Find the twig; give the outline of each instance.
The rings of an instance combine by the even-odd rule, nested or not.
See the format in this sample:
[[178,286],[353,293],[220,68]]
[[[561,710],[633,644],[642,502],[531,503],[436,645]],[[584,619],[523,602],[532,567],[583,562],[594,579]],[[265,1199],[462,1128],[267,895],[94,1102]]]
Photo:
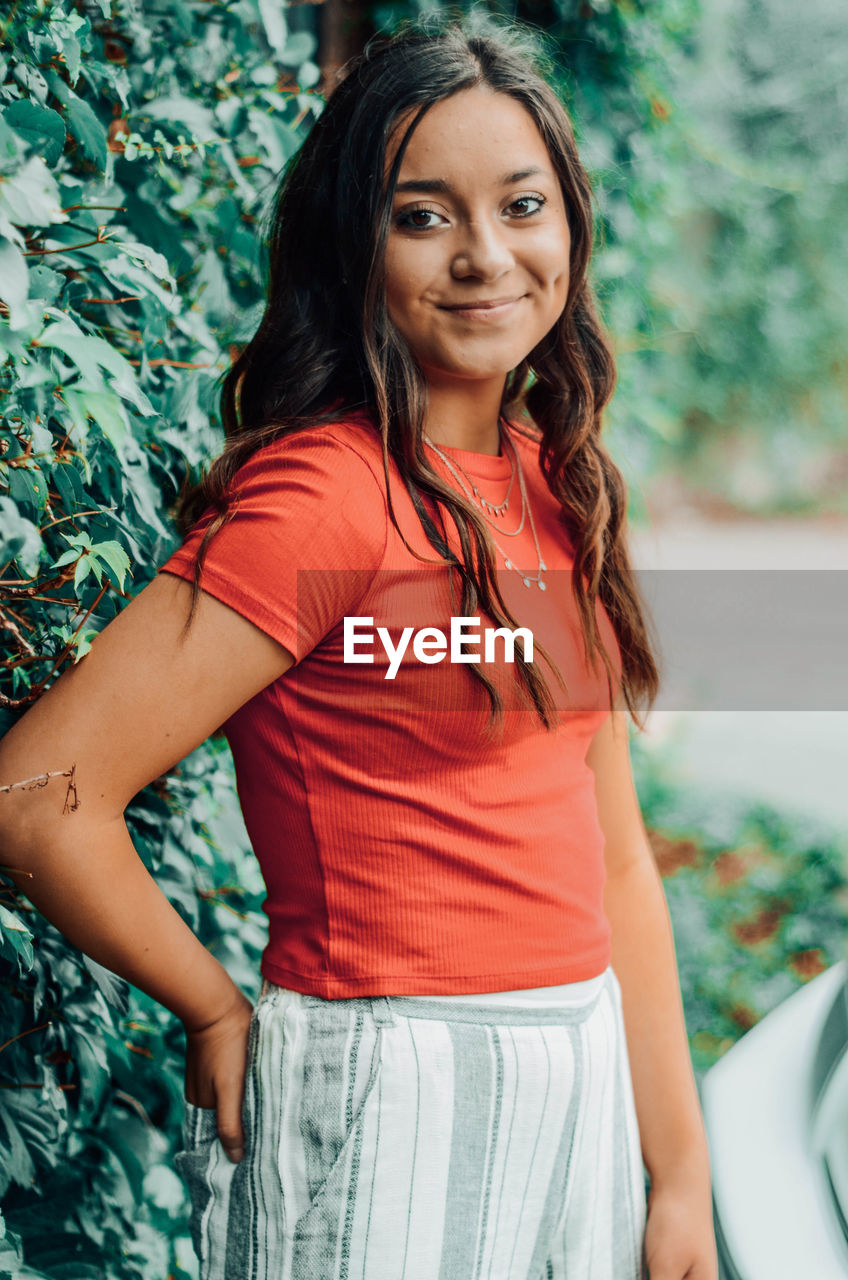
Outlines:
[[104,298],[90,297],[81,299],[80,303],[94,303],[106,305],[124,303],[140,300],[140,295],[132,295],[113,298]]
[[62,212],[69,212],[78,209],[87,210],[92,209],[116,211],[126,211],[127,206],[113,206],[97,204],[86,205],[82,204],[75,204],[63,208]]
[[0,1052],[1,1052],[17,1041],[31,1034],[44,1029],[52,1024],[52,1020],[19,1033],[8,1040],[0,1046]]
[[19,624],[7,616],[0,618],[0,625],[6,630],[12,632],[17,642],[20,646],[30,657],[34,658],[38,656],[33,645],[22,635]]
[[[29,250],[23,251],[22,256],[45,256],[57,253],[68,253],[73,252],[82,248],[104,242],[104,238],[98,235],[95,239],[73,245],[63,246],[53,249]],[[38,345],[36,342],[32,345]]]
[[[147,362],[149,367],[159,366],[161,365],[178,368],[187,369],[196,369],[213,367],[212,362],[189,362],[172,360],[167,358],[155,358]],[[134,358],[128,359],[128,363],[134,366],[140,366],[141,361]]]
[[[74,811],[80,806],[76,790],[75,775],[76,761],[69,771],[49,771],[15,783],[0,786],[0,792],[8,792],[16,788],[24,788],[30,790],[38,789],[47,785],[50,777],[62,776],[69,778],[69,782],[63,812]],[[73,790],[74,803],[68,807],[68,798]]]
[[[46,1086],[42,1083],[19,1082],[21,1083],[0,1083],[0,1088],[7,1089],[21,1089],[25,1088],[42,1089]],[[60,1084],[56,1086],[60,1091],[73,1090],[77,1088],[77,1084]]]
[[154,1128],[153,1124],[147,1112],[141,1103],[136,1099],[122,1090],[116,1090],[114,1094],[114,1099],[122,1101],[133,1109],[146,1124],[150,1129]]
[[[109,586],[109,581],[105,580],[94,600],[71,637],[71,639],[57,658],[50,670],[40,683],[39,689],[43,687],[46,682],[69,653],[73,643],[88,618],[96,608]],[[0,694],[0,699],[7,705],[18,705],[21,703],[5,699],[4,695]]]

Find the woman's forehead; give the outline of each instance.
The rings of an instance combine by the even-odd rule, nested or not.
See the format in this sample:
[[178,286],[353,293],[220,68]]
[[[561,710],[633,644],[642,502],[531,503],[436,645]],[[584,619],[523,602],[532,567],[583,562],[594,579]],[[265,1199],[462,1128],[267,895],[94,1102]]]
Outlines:
[[[503,174],[533,165],[553,172],[547,146],[530,111],[511,95],[493,90],[487,86],[476,86],[458,92],[433,104],[415,126],[406,146],[398,175],[399,180],[440,178],[449,172],[458,175],[468,174],[470,167],[478,177],[489,168]],[[385,172],[387,176],[398,149],[419,108],[415,106],[401,113],[387,142]]]

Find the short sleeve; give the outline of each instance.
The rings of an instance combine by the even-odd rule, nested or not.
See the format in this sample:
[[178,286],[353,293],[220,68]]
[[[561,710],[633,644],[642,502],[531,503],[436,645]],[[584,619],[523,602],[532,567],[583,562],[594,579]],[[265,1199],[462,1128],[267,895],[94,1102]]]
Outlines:
[[[209,541],[202,568],[200,587],[244,616],[284,646],[299,662],[347,615],[355,614],[383,560],[388,534],[388,517],[384,493],[367,460],[352,446],[324,428],[308,428],[258,449],[235,474],[229,490],[236,511]],[[202,515],[180,546],[158,569],[192,581],[197,549],[214,513],[211,508]]]

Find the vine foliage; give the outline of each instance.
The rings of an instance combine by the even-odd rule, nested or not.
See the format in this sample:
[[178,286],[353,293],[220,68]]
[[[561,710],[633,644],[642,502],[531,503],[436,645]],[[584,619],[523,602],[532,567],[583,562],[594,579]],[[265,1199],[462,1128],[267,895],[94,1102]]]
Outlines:
[[[312,5],[295,10],[256,0],[236,4],[162,0],[16,0],[0,17],[0,358],[0,734],[8,729],[62,671],[85,655],[93,637],[150,578],[178,541],[168,513],[181,484],[221,448],[215,406],[217,379],[254,324],[262,298],[256,230],[279,172],[321,108]],[[183,1187],[171,1168],[182,1108],[182,1031],[167,1011],[78,953],[1,876],[0,889],[0,1276],[149,1278],[194,1274]],[[259,914],[260,888],[236,802],[226,744],[213,739],[137,796],[125,815],[136,849],[172,902],[248,993],[255,989],[265,932]],[[67,785],[63,778],[1,779],[0,785]],[[64,766],[46,760],[47,774]]]

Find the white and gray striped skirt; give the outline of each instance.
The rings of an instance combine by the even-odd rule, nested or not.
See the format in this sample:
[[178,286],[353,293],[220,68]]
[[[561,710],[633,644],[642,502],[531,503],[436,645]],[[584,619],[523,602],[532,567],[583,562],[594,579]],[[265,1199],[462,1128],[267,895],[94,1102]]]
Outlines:
[[329,1000],[264,983],[251,1026],[244,1106],[246,1155],[239,1165],[228,1161],[215,1134],[215,1112],[186,1104],[182,1149],[175,1159],[192,1195],[191,1230],[203,1280],[644,1280],[645,1182],[617,978],[608,967],[589,1001],[548,1006],[413,996],[363,997]]

